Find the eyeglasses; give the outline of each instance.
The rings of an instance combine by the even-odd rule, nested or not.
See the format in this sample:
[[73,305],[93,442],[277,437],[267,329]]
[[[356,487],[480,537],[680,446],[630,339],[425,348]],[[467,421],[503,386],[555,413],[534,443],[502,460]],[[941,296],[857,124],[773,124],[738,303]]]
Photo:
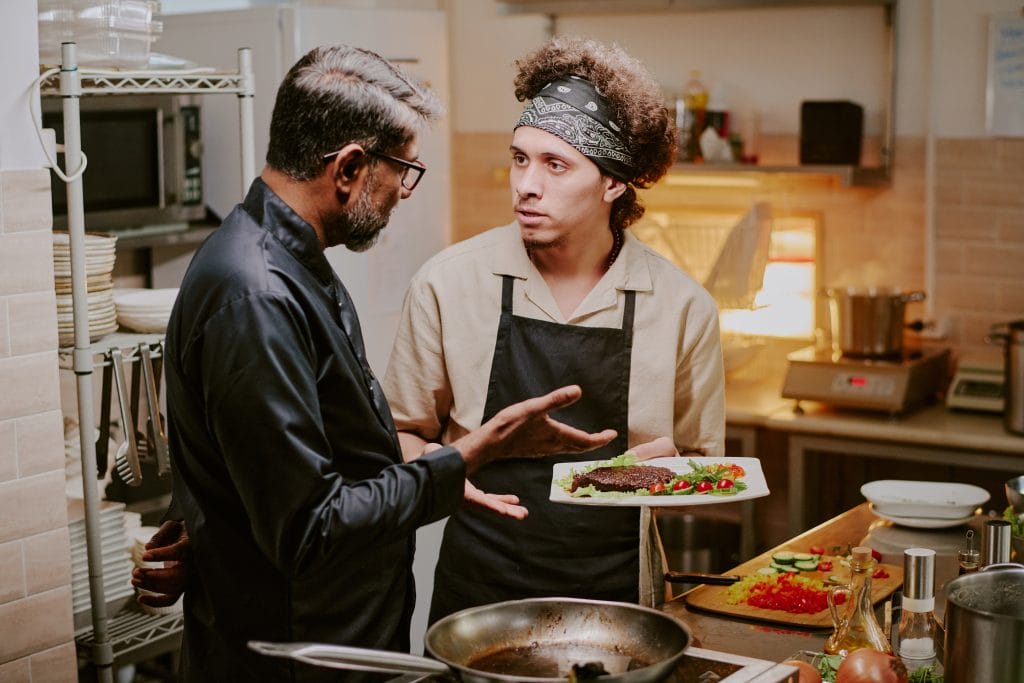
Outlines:
[[[411,191],[416,187],[426,170],[425,165],[419,161],[411,161],[385,154],[372,150],[366,150],[367,154],[398,164],[401,168],[401,184],[406,190]],[[339,154],[341,150],[324,155],[325,160]]]

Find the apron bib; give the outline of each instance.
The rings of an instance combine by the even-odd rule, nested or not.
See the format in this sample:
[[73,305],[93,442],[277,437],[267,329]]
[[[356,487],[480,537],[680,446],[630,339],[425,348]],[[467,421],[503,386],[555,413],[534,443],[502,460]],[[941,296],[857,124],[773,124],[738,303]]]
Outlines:
[[525,520],[515,520],[474,505],[465,505],[448,519],[436,571],[430,618],[431,623],[448,614],[477,605],[530,597],[570,597],[638,602],[640,509],[565,505],[549,502],[553,463],[607,459],[628,450],[628,398],[635,292],[627,290],[621,329],[566,325],[512,315],[513,276],[503,276],[502,308],[483,418],[483,423],[507,406],[572,383],[582,386],[582,398],[570,406],[550,413],[555,419],[590,432],[614,427],[619,436],[602,448],[580,454],[553,455],[537,459],[513,459],[488,464],[468,478],[486,493],[515,493],[530,513]]

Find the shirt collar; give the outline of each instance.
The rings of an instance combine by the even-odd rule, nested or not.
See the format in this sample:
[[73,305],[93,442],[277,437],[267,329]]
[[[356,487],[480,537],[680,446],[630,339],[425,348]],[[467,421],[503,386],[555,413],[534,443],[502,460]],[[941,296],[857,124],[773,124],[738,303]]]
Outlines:
[[[650,291],[653,287],[653,281],[645,254],[645,246],[630,231],[626,229],[623,246],[618,257],[602,280],[610,283],[614,289],[641,291]],[[518,224],[514,222],[501,228],[501,235],[496,249],[492,250],[492,270],[495,275],[509,275],[522,279],[530,279],[531,274],[536,274],[522,241]]]
[[334,281],[334,274],[314,229],[264,183],[258,176],[253,182],[243,204],[245,211],[270,234],[297,260],[302,263],[325,285]]

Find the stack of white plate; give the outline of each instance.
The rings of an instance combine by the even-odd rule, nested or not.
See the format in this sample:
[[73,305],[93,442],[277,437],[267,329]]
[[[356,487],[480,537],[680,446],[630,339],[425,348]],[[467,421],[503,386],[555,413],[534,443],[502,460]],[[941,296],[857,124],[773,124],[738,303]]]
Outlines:
[[871,504],[873,512],[878,516],[901,526],[934,529],[954,527],[967,523],[977,513],[977,508],[987,502],[991,496],[986,490],[974,485],[951,482],[937,482],[894,480],[879,480],[864,484],[861,488],[861,493]]
[[[146,562],[141,558],[145,550],[145,546],[157,531],[159,527],[147,526],[141,526],[131,531],[132,545],[131,554],[135,566],[145,568],[163,568],[165,563],[161,562]],[[180,613],[182,609],[182,602],[180,597],[176,603],[166,607],[153,607],[139,603],[142,610],[151,614],[167,614]],[[146,592],[138,588],[140,594]]]
[[115,291],[113,297],[116,306],[117,322],[123,327],[136,332],[147,333],[160,333],[165,332],[172,308],[178,292],[178,288],[168,288],[164,289],[120,289]]
[[[117,330],[116,310],[113,298],[113,282],[112,273],[115,261],[115,250],[116,238],[102,235],[85,234],[85,267],[90,341],[94,341]],[[67,232],[53,232],[53,257],[54,275],[57,304],[58,338],[60,347],[74,344],[74,328],[69,237]]]
[[[131,582],[132,561],[127,545],[124,504],[101,500],[99,515],[104,594],[110,612],[111,603],[124,604],[134,594]],[[76,624],[80,614],[89,614],[91,606],[84,511],[82,500],[68,500],[68,513],[71,554],[73,611],[76,616]]]

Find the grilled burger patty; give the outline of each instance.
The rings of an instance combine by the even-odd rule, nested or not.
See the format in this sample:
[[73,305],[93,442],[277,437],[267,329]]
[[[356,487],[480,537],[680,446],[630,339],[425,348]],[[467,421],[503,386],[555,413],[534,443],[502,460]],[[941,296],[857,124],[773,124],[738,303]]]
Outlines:
[[668,483],[674,475],[673,471],[665,467],[638,465],[616,467],[599,467],[585,473],[577,474],[572,481],[571,491],[575,491],[579,488],[592,485],[599,491],[610,491],[629,492],[639,489],[646,489],[656,483]]

